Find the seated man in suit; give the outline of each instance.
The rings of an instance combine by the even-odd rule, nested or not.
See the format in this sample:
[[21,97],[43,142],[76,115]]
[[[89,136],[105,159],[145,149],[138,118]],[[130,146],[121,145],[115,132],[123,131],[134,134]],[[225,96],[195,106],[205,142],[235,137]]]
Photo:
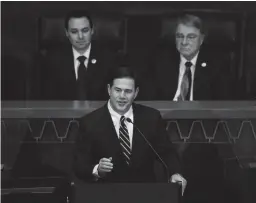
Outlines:
[[86,11],[79,10],[77,11],[72,11],[68,13],[65,19],[65,33],[70,42],[71,46],[63,47],[50,50],[46,57],[43,58],[40,66],[41,70],[40,80],[42,78],[40,99],[53,100],[103,100],[107,99],[106,88],[106,77],[110,67],[115,67],[115,54],[107,48],[91,40],[93,39],[94,27],[91,17]]
[[230,99],[230,76],[228,72],[229,62],[228,56],[222,54],[216,53],[209,49],[209,47],[203,45],[205,37],[205,28],[202,21],[199,17],[192,15],[184,15],[177,20],[175,36],[176,49],[170,46],[167,46],[158,50],[154,58],[153,67],[154,65],[154,77],[156,89],[155,94],[155,99],[160,100],[191,100],[189,101],[198,100],[226,100]]
[[[186,181],[180,174],[179,162],[170,142],[162,119],[159,111],[133,102],[139,91],[138,82],[132,70],[124,66],[113,71],[108,87],[109,100],[104,106],[89,114],[80,120],[80,128],[76,145],[76,150],[74,162],[75,175],[79,178],[88,181],[96,180],[99,182],[155,182],[154,166],[154,161],[157,156],[155,152],[151,149],[147,141],[151,143],[153,147],[166,163],[167,169],[171,175],[171,181],[176,182],[180,181],[185,189]],[[143,133],[145,137],[143,137],[138,129]]]
[[[227,73],[227,68],[229,64],[227,58],[216,53],[212,53],[210,50],[203,46],[205,36],[203,23],[201,19],[194,15],[187,14],[177,19],[175,38],[176,36],[176,50],[174,51],[169,47],[162,50],[156,56],[155,64],[156,100],[172,100],[176,101],[185,100],[191,101],[198,100],[221,100],[230,99],[229,76]],[[181,155],[183,162],[184,174],[189,184],[185,193],[185,202],[193,203],[206,202],[219,202],[224,199],[223,195],[224,171],[223,161],[219,155],[216,145],[207,143],[203,144],[197,143],[191,143],[181,145]],[[190,128],[192,120],[182,120],[183,124],[188,124],[187,127]],[[216,124],[214,120],[212,125]]]

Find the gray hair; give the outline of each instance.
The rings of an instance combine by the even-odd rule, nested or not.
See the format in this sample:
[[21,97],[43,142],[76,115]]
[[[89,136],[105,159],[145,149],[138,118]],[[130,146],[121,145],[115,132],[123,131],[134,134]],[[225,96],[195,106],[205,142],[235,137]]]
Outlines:
[[206,30],[203,23],[202,19],[197,16],[190,14],[186,14],[184,15],[183,15],[179,17],[178,18],[176,23],[176,27],[180,24],[188,25],[191,26],[195,27],[200,30],[201,33],[204,34],[205,34]]

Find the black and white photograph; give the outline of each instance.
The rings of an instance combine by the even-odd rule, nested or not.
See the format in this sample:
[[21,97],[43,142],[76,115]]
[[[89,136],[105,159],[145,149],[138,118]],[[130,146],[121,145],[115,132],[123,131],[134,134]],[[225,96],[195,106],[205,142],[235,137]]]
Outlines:
[[256,25],[256,2],[227,1],[17,1],[1,1],[1,202],[8,203],[149,203],[256,203],[256,198]]

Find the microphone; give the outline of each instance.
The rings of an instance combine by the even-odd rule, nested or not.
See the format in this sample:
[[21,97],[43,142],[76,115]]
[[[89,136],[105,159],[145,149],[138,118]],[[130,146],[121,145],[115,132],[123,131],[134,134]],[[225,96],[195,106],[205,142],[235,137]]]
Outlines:
[[126,121],[132,124],[133,124],[133,125],[137,130],[146,142],[150,148],[151,148],[154,153],[158,158],[163,165],[166,171],[168,181],[167,179],[167,182],[170,183],[170,176],[168,168],[166,164],[161,157],[156,151],[154,148],[145,136],[139,129],[132,121],[130,118],[126,118]]

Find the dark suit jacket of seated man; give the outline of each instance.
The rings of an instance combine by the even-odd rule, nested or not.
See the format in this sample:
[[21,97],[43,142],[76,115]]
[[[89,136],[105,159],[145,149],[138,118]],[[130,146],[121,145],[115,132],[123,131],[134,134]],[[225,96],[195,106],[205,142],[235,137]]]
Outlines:
[[[164,123],[159,111],[149,107],[133,103],[133,101],[136,97],[139,90],[137,86],[133,75],[129,68],[118,68],[114,74],[111,81],[108,86],[109,100],[104,106],[80,119],[80,129],[76,144],[76,151],[74,161],[74,170],[77,177],[85,181],[112,182],[155,182],[154,165],[154,160],[156,160],[156,156],[144,139],[139,133],[132,123],[129,123],[125,118],[122,123],[122,117],[131,119],[132,121],[141,131],[166,163],[171,176],[171,182],[181,181],[184,185],[186,181],[179,173],[181,173],[178,158],[167,135]],[[125,133],[128,133],[128,138],[123,138]]]
[[[43,57],[40,66],[41,72],[40,76],[41,84],[40,83],[41,89],[39,95],[38,95],[40,99],[53,100],[106,100],[108,97],[106,89],[107,82],[107,75],[111,68],[115,67],[116,62],[115,53],[109,48],[95,41],[92,41],[94,30],[93,24],[90,15],[85,11],[73,11],[68,13],[65,19],[65,29],[66,35],[70,42],[71,46],[65,46],[49,51],[45,57]],[[81,62],[78,58],[82,56],[85,59]],[[79,70],[80,66],[83,71]]]
[[[230,73],[228,68],[230,63],[227,55],[221,55],[217,53],[210,52],[208,47],[204,46],[199,51],[197,60],[195,68],[192,92],[193,96],[190,100],[197,101],[224,100],[230,100],[233,98],[232,91],[232,81]],[[170,47],[166,47],[161,49],[156,56],[155,62],[150,64],[154,64],[154,76],[152,76],[154,81],[154,92],[152,100],[172,100],[177,101],[177,92],[178,88],[179,78],[182,77],[179,72],[180,57],[180,53],[176,50]]]

